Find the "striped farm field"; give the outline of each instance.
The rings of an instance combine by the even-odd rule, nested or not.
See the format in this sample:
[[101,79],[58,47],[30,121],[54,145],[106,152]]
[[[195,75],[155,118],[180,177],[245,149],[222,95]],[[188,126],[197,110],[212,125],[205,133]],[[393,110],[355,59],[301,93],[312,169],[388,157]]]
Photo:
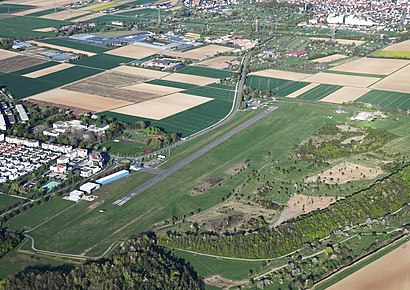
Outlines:
[[270,91],[275,92],[276,95],[282,97],[286,96],[304,87],[310,83],[306,82],[300,82],[275,78],[271,78],[265,77],[260,76],[250,75],[247,80],[247,85],[253,89],[265,91]]
[[158,79],[147,82],[147,83],[152,84],[165,86],[177,88],[184,89],[190,89],[196,87],[195,85],[183,83],[176,82],[159,79]]
[[190,66],[182,69],[178,71],[180,73],[194,75],[202,76],[206,77],[217,78],[221,79],[222,78],[226,78],[230,77],[234,75],[234,73],[230,71],[224,70],[215,69],[211,68],[194,66]]
[[410,94],[406,93],[393,92],[389,91],[377,90],[373,90],[356,100],[356,102],[371,103],[369,104],[377,105],[383,108],[395,109],[399,109],[404,110],[410,109]]
[[307,100],[319,100],[340,89],[342,86],[335,85],[321,84],[316,87],[298,96],[297,98]]
[[202,86],[187,90],[183,92],[183,93],[201,96],[206,97],[208,97],[221,100],[226,100],[230,101],[234,97],[234,93],[236,93],[232,90],[222,89],[213,87],[209,85],[207,86]]
[[277,90],[280,87],[292,82],[292,81],[283,79],[264,77],[261,76],[249,75],[246,81],[246,85],[251,88],[256,90],[267,91]]

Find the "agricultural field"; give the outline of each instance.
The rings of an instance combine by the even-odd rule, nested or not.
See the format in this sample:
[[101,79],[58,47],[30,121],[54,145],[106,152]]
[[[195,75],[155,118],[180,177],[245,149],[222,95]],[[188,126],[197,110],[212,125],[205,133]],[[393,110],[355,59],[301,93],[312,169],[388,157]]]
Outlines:
[[105,46],[91,45],[91,44],[78,41],[70,39],[71,38],[51,38],[47,39],[43,39],[39,41],[42,43],[70,48],[78,50],[81,50],[93,53],[102,53],[111,50],[112,48]]
[[227,78],[233,76],[233,73],[229,71],[216,69],[203,67],[193,66],[189,66],[177,71],[180,73],[201,76],[213,78],[220,78],[218,79]]
[[28,5],[12,4],[1,4],[0,2],[0,13],[11,13],[18,12],[18,11],[30,9],[31,9],[36,7]]
[[[82,203],[75,206],[57,218],[52,220],[33,232],[33,236],[36,240],[36,247],[41,249],[58,250],[73,253],[82,253],[86,250],[86,255],[98,255],[114,241],[121,237],[144,230],[151,224],[169,218],[172,214],[180,216],[200,207],[203,210],[219,202],[229,188],[235,187],[242,182],[245,173],[234,175],[232,179],[228,179],[219,187],[214,187],[199,195],[186,195],[189,190],[211,177],[227,171],[248,157],[258,164],[262,160],[268,144],[274,155],[272,158],[281,158],[289,155],[294,145],[300,142],[321,126],[325,115],[335,115],[332,107],[306,105],[306,110],[302,112],[298,105],[284,105],[268,118],[235,136],[213,150],[210,154],[199,158],[176,173],[169,179],[155,186],[120,208],[111,205],[110,200],[114,200],[128,191],[141,181],[137,172],[134,179],[126,179],[100,189],[99,193],[105,195],[97,202],[98,206],[92,206]],[[100,208],[107,209],[104,214],[97,213]],[[64,223],[73,219],[77,222]],[[94,244],[95,239],[99,240],[98,245]],[[173,195],[165,194],[171,190]],[[281,140],[280,144],[272,141]],[[88,238],[93,235],[93,242]],[[8,224],[14,223],[12,218]],[[271,124],[277,124],[274,129]],[[289,129],[294,133],[289,135]],[[85,229],[78,233],[81,228]],[[202,107],[198,106],[192,110]],[[237,150],[232,148],[242,148]]]
[[324,98],[330,94],[340,89],[341,87],[342,86],[333,85],[321,84],[302,94],[297,97],[298,98],[306,100],[319,100]]
[[58,27],[62,25],[66,24],[66,22],[56,20],[44,19],[22,16],[16,16],[6,15],[0,14],[0,24],[1,28],[0,34],[0,38],[5,38],[24,39],[37,38],[55,35],[55,32],[44,32],[34,31],[38,29],[53,27]]
[[98,69],[102,69],[106,70],[114,68],[120,65],[121,64],[125,64],[130,62],[134,59],[123,57],[115,56],[113,55],[101,54],[99,55],[93,56],[86,58],[73,62],[73,63],[78,65],[90,67]]
[[360,102],[367,103],[377,105],[383,108],[395,109],[408,110],[410,107],[410,94],[406,93],[393,92],[389,91],[376,90],[372,90],[355,101]]

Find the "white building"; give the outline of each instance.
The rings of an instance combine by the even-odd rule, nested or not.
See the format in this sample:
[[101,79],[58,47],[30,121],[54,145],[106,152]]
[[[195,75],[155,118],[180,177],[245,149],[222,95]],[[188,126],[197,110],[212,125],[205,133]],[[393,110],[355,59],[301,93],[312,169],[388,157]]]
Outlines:
[[55,129],[49,128],[47,130],[46,128],[43,132],[43,135],[48,136],[54,137],[58,137],[60,134],[60,132]]
[[77,202],[81,200],[84,194],[83,192],[78,190],[73,190],[75,191],[70,192],[69,196],[65,197],[64,198],[64,199],[72,201]]
[[4,130],[3,131],[7,130],[7,125],[4,117],[3,114],[0,114],[0,130]]
[[66,145],[55,144],[49,143],[42,143],[41,146],[42,149],[48,150],[56,152],[59,152],[65,154],[70,153],[72,150],[72,146]]
[[24,122],[29,120],[29,118],[27,114],[25,109],[24,108],[21,104],[17,104],[19,105],[16,105],[17,112],[19,113],[20,117],[20,119]]
[[80,185],[80,190],[89,194],[90,194],[94,191],[100,188],[100,185],[96,183],[90,182],[88,182],[86,183],[81,186]]

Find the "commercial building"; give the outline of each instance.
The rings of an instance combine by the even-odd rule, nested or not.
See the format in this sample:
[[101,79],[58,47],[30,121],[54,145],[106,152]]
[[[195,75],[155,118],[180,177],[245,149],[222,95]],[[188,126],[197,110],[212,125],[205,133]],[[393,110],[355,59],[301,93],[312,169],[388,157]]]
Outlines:
[[96,183],[103,185],[104,185],[122,178],[129,175],[129,171],[127,170],[122,170],[120,171],[119,171],[110,175],[104,177],[97,180],[96,179]]
[[86,193],[90,194],[94,191],[100,188],[100,184],[95,183],[91,182],[88,182],[86,183],[81,186],[80,185],[80,190]]

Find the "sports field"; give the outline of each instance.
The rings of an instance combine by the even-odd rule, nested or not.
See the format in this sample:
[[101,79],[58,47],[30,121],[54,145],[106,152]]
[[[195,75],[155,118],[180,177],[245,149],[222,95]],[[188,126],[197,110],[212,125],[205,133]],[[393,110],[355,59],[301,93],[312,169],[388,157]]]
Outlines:
[[398,109],[405,110],[410,109],[410,94],[406,93],[393,92],[389,91],[376,90],[372,90],[363,96],[356,100],[358,102],[369,103],[374,105],[378,105],[383,108]]
[[318,100],[322,99],[341,88],[341,86],[324,84],[321,84],[302,94],[297,97],[298,98],[306,100]]

